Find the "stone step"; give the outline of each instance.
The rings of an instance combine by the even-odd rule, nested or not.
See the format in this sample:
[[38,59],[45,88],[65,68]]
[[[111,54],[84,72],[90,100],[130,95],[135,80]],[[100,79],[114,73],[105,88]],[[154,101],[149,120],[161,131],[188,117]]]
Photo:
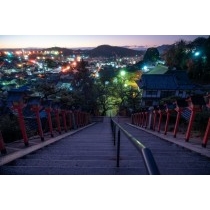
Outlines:
[[[88,155],[90,156],[85,155],[81,156],[82,155],[56,155],[36,154],[31,154],[33,155],[28,155],[20,159],[42,159],[47,161],[48,160],[112,160],[116,161],[116,154],[115,156],[111,155]],[[131,156],[121,155],[120,158],[120,160],[136,160],[141,159],[141,156]]]
[[146,175],[147,173],[145,169],[145,167],[123,168],[115,168],[117,167],[107,168],[102,167],[100,168],[91,167],[85,168],[65,168],[59,167],[61,168],[55,167],[50,167],[48,168],[40,166],[34,167],[26,166],[28,167],[21,166],[17,167],[9,166],[5,167],[7,168],[0,168],[0,174],[5,175]]
[[[99,160],[53,160],[33,159],[20,159],[16,161],[14,161],[8,164],[9,166],[13,166],[17,167],[21,166],[30,167],[36,167],[40,166],[48,168],[51,167],[56,167],[61,168],[59,167],[74,168],[72,167],[81,168],[87,168],[91,167],[96,168],[98,167],[111,168],[116,166],[116,161],[117,160],[109,158],[111,159]],[[144,163],[143,160],[138,159],[136,160],[121,160],[120,163],[120,167],[125,167],[125,168],[129,167],[133,167],[140,166],[144,167]]]

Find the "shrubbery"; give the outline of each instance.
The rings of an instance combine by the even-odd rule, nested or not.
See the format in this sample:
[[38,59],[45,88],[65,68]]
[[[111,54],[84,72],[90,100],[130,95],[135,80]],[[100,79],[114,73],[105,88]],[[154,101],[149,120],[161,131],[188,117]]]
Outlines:
[[19,126],[17,117],[13,115],[3,115],[5,116],[1,116],[0,123],[0,129],[2,133],[3,138],[5,143],[8,143],[22,138],[21,133]]
[[195,129],[199,131],[200,132],[202,133],[200,134],[204,134],[208,123],[208,120],[210,116],[210,111],[204,111],[200,113],[197,113],[195,118],[194,125]]

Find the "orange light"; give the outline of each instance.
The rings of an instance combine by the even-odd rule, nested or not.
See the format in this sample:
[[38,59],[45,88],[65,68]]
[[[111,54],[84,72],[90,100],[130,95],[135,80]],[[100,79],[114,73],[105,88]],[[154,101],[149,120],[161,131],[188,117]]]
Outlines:
[[74,62],[71,64],[75,67],[77,65],[76,62]]

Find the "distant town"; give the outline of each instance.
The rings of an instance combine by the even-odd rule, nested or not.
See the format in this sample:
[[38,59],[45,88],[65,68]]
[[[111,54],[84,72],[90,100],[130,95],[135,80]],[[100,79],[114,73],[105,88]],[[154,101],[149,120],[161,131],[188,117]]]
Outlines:
[[[0,84],[1,90],[9,90],[13,88],[18,88],[24,85],[29,85],[41,83],[45,80],[46,81],[53,81],[55,78],[60,79],[68,78],[69,75],[74,74],[78,71],[78,64],[82,61],[87,63],[86,69],[87,68],[91,77],[95,77],[99,76],[99,72],[101,68],[110,68],[118,70],[137,63],[143,59],[143,52],[125,49],[122,48],[127,56],[123,56],[115,54],[110,54],[110,50],[115,47],[108,46],[107,52],[101,54],[100,50],[106,49],[107,46],[102,46],[94,50],[89,51],[85,50],[71,50],[63,48],[58,48],[58,47],[40,50],[36,49],[20,49],[0,50],[0,74],[1,82]],[[55,79],[55,84],[58,88],[62,88],[64,85],[67,89],[71,89],[71,84],[69,83],[65,85],[60,83],[61,84],[57,84]],[[98,56],[95,55],[99,49]],[[67,81],[68,79],[64,80]]]

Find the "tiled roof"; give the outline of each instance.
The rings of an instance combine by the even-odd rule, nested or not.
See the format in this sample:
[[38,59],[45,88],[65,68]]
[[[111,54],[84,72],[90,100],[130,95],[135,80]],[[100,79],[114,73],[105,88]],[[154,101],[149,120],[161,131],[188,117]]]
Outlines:
[[188,77],[186,72],[184,71],[171,71],[171,73],[161,74],[160,75],[156,74],[143,74],[141,79],[139,82],[139,86],[141,89],[154,90],[191,90],[195,88],[195,87],[191,82]]
[[172,75],[157,75],[147,74],[143,74],[141,79],[139,83],[140,88],[149,90],[176,90],[178,87],[174,79],[174,76]]

